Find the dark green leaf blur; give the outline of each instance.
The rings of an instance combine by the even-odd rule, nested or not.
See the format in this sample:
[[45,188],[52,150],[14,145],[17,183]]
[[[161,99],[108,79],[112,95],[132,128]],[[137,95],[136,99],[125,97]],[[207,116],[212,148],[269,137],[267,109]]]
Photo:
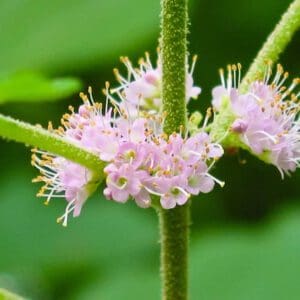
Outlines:
[[[103,199],[100,190],[87,202],[79,218],[70,220],[67,229],[59,225],[54,220],[64,212],[65,201],[58,199],[45,208],[42,200],[34,196],[40,187],[30,181],[38,173],[30,164],[30,149],[23,145],[0,140],[0,286],[29,299],[40,300],[140,299],[151,300],[160,298],[158,224],[155,212],[150,209],[142,210],[132,203],[122,205]],[[159,27],[159,0],[112,0],[108,1],[86,0],[56,0],[49,1],[0,0],[0,113],[45,126],[50,119],[56,126],[69,105],[77,106],[81,103],[77,92],[81,81],[84,92],[91,84],[96,99],[102,100],[101,90],[106,80],[116,83],[112,71],[115,66],[126,72],[119,60],[120,55],[128,55],[134,62],[148,50],[155,61]],[[266,165],[244,152],[228,155],[219,162],[213,174],[227,183],[223,189],[217,187],[212,193],[193,198],[192,211],[190,273],[190,284],[191,299],[216,300],[296,300],[300,298],[300,171],[282,181],[276,168]],[[230,63],[241,62],[245,71],[267,36],[289,4],[288,0],[219,1],[199,0],[190,4],[190,53],[200,56],[193,79],[204,89],[198,100],[192,101],[190,109],[204,112],[210,101],[211,88],[219,84],[218,69]],[[299,58],[300,36],[298,32],[280,60],[292,77],[299,76],[300,64]],[[41,81],[48,96],[39,97]],[[20,84],[15,84],[9,74],[26,74],[13,76]],[[55,82],[46,78],[66,78]],[[1,82],[7,81],[5,88],[1,90]],[[19,76],[28,77],[28,84]],[[60,101],[40,101],[57,99],[64,98]],[[1,95],[2,90],[6,91],[5,97]]]

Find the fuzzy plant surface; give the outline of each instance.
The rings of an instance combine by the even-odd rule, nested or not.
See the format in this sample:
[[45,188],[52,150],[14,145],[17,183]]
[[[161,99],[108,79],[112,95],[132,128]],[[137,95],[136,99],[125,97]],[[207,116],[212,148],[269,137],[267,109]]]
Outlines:
[[241,64],[228,65],[226,71],[220,69],[221,84],[212,89],[212,102],[203,119],[200,112],[189,113],[186,108],[190,99],[197,99],[202,89],[194,84],[193,73],[197,57],[190,58],[187,49],[188,17],[188,0],[161,0],[161,34],[155,63],[147,52],[136,66],[126,57],[120,58],[128,70],[126,75],[114,69],[117,81],[114,85],[106,82],[102,101],[96,102],[90,87],[87,94],[81,93],[82,104],[77,108],[70,106],[68,112],[62,116],[60,127],[54,129],[51,121],[46,130],[0,114],[0,137],[33,146],[31,164],[38,169],[39,175],[32,181],[44,183],[36,196],[45,198],[45,205],[55,198],[66,199],[66,207],[64,212],[56,221],[66,227],[70,216],[78,217],[86,201],[98,188],[101,182],[105,181],[104,195],[108,200],[123,203],[133,200],[141,208],[153,208],[158,212],[160,227],[162,295],[163,300],[188,300],[188,254],[191,196],[211,192],[216,184],[224,187],[224,181],[213,176],[213,171],[226,149],[244,149],[263,161],[276,167],[282,176],[290,175],[300,166],[300,131],[298,78],[288,81],[288,73],[276,62],[300,25],[300,0],[294,0],[259,52],[249,70],[243,78]]

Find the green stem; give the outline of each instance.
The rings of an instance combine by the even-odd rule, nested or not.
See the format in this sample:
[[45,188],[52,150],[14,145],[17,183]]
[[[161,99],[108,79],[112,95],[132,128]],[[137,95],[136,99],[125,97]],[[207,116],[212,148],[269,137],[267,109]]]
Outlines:
[[[161,38],[162,74],[163,72],[162,85],[163,111],[166,113],[164,128],[165,133],[171,134],[180,130],[181,126],[186,127],[186,112],[185,89],[186,66],[187,50],[187,39],[186,41],[188,16],[187,13],[187,0],[161,0],[162,9],[161,22]],[[186,300],[188,297],[188,251],[189,226],[189,205],[183,205],[170,210],[158,209],[160,222],[161,260],[162,296],[163,300]]]
[[164,300],[184,300],[188,299],[188,247],[189,235],[190,213],[189,205],[187,204],[183,206],[178,206],[174,209],[168,210],[160,208],[158,211],[160,224],[161,261],[161,274],[163,283],[162,298]]
[[162,71],[163,75],[162,80],[162,88],[163,110],[166,114],[166,117],[164,125],[164,130],[168,135],[179,130],[181,125],[186,126],[186,112],[185,89],[186,66],[187,50],[187,43],[186,39],[187,31],[187,0],[161,0],[162,9],[161,30],[161,43]]
[[57,135],[39,127],[35,126],[4,116],[0,114],[0,136],[12,140],[33,146],[57,155],[62,156],[91,170],[101,174],[104,164],[96,155],[79,147],[74,144],[69,142]]
[[266,61],[271,60],[272,62],[276,62],[283,51],[291,40],[295,32],[299,29],[300,25],[300,0],[294,0],[291,4],[288,9],[283,15],[280,21],[277,25],[274,30],[269,36],[267,40],[259,52],[242,81],[240,88],[243,92],[246,89],[248,84],[254,80],[262,77],[265,71],[266,65]]

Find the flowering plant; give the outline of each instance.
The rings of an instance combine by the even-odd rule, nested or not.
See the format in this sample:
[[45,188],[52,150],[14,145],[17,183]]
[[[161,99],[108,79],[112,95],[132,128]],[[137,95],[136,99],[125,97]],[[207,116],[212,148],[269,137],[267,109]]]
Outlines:
[[[105,107],[100,103],[94,101],[91,88],[89,88],[89,96],[81,94],[83,102],[76,113],[73,107],[69,107],[71,114],[65,114],[62,119],[62,127],[55,130],[50,122],[48,130],[98,155],[100,159],[106,163],[104,170],[106,177],[106,187],[103,192],[107,199],[123,203],[130,198],[134,199],[138,206],[145,208],[150,206],[154,200],[154,196],[159,197],[160,205],[165,209],[170,209],[178,205],[184,205],[192,195],[212,191],[215,181],[223,186],[224,183],[213,177],[209,172],[216,160],[223,156],[223,150],[220,144],[212,142],[209,135],[206,131],[207,122],[193,135],[182,127],[179,133],[174,132],[169,136],[163,132],[163,124],[166,117],[161,109],[162,105],[161,94],[161,65],[153,69],[148,54],[146,62],[141,61],[140,70],[134,70],[128,59],[123,59],[128,69],[128,78],[133,79],[127,81],[115,70],[121,86],[110,90],[108,82],[104,91],[106,98]],[[34,181],[44,181],[45,184],[37,194],[46,198],[46,205],[50,202],[51,198],[62,197],[68,201],[65,213],[62,217],[58,218],[66,226],[69,213],[78,216],[84,203],[91,193],[95,191],[100,182],[99,173],[91,171],[87,168],[66,159],[38,149],[33,149],[32,164],[40,170],[41,174]],[[200,92],[200,88],[193,85],[192,72],[187,72],[186,91],[186,100],[197,97]],[[120,99],[115,99],[112,95],[116,95]]]
[[67,202],[65,213],[56,220],[66,226],[70,215],[79,216],[83,206],[91,194],[95,192],[102,181],[106,183],[103,193],[107,199],[122,203],[132,199],[141,208],[154,207],[159,215],[161,228],[163,299],[187,299],[187,261],[190,196],[212,191],[216,183],[224,187],[224,182],[211,175],[217,162],[228,148],[244,149],[265,162],[274,165],[279,171],[282,177],[295,171],[300,162],[299,93],[297,87],[299,79],[294,79],[291,84],[284,86],[288,75],[279,64],[273,76],[270,61],[276,61],[300,25],[300,0],[294,0],[242,80],[240,64],[228,66],[227,76],[220,69],[221,85],[212,90],[212,104],[203,120],[199,112],[188,114],[186,106],[191,98],[197,98],[202,89],[194,84],[193,73],[195,67],[196,57],[192,60],[191,68],[188,66],[187,41],[187,0],[163,0],[160,47],[156,67],[152,64],[148,53],[139,63],[139,67],[135,68],[128,58],[121,58],[129,73],[125,76],[114,70],[119,86],[111,88],[109,83],[105,83],[104,102],[95,102],[91,87],[87,94],[80,93],[83,103],[76,109],[70,105],[70,113],[64,114],[61,121],[62,126],[55,130],[50,122],[47,130],[0,115],[0,136],[33,146],[32,163],[40,172],[33,182],[45,182],[38,195],[46,198],[45,205],[55,198],[65,198]]

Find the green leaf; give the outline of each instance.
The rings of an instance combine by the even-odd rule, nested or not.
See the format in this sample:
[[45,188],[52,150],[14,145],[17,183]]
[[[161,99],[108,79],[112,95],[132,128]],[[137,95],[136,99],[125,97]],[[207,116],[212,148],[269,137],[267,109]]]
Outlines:
[[[214,230],[208,230],[197,237],[193,237],[191,243],[190,274],[190,283],[191,299],[226,300],[280,300],[285,299],[298,300],[300,292],[299,280],[300,260],[300,213],[299,208],[292,207],[288,211],[280,210],[280,217],[274,218],[271,224],[263,224],[255,228],[227,227],[220,227]],[[147,300],[159,299],[159,273],[158,264],[149,270],[140,261],[140,268],[136,267],[119,268],[97,281],[91,283],[71,298],[80,300],[100,298],[104,300],[115,299],[143,299]]]
[[[129,300],[134,299],[140,299],[147,300],[160,299],[160,291],[159,272],[159,268],[157,267],[156,273],[143,270],[130,268],[122,272],[116,273],[112,275],[107,280],[107,284],[103,284],[102,280],[89,285],[84,289],[73,295],[72,300],[77,300],[100,299],[106,300],[115,299]],[[194,300],[199,299],[197,298],[193,298]]]
[[68,78],[60,78],[50,79],[46,77],[41,74],[33,72],[19,72],[6,76],[2,75],[0,78],[0,103],[11,102],[21,102],[25,101],[32,102],[36,102],[45,100],[49,101],[58,100],[66,97],[74,93],[79,91],[81,85],[80,81],[72,77]]
[[300,227],[299,208],[293,207],[285,211],[281,209],[279,217],[273,218],[272,223],[252,228],[229,228],[208,232],[205,237],[192,241],[191,266],[192,279],[191,284],[193,299],[228,300],[280,300],[284,299],[295,300],[299,299],[300,289],[299,283],[300,257]]
[[10,292],[4,289],[0,288],[0,300],[24,300],[24,298]]
[[79,0],[70,0],[36,1],[32,0],[22,1],[1,0],[0,5],[0,28],[6,28],[0,32],[1,43],[0,54],[0,65],[2,71],[12,71],[28,69],[47,71],[67,70],[72,72],[85,69],[89,66],[98,66],[107,64],[110,57],[114,60],[121,55],[126,55],[129,51],[138,47],[144,48],[149,45],[149,37],[154,40],[152,44],[156,47],[156,37],[159,27],[159,1],[147,0],[142,1],[136,0],[123,1],[117,0],[104,1],[94,0],[83,1]]

